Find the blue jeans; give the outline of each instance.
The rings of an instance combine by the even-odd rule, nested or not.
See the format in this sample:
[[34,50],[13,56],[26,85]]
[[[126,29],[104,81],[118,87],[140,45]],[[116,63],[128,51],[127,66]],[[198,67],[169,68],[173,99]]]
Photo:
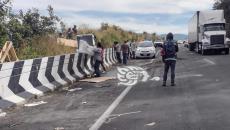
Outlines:
[[127,64],[128,54],[129,53],[123,53],[123,64],[127,65],[125,64]]
[[166,60],[165,62],[164,71],[163,82],[166,82],[167,80],[167,75],[170,67],[171,71],[171,83],[174,83],[175,81],[175,73],[176,61],[174,60]]
[[98,60],[96,60],[94,66],[96,77],[100,77],[101,74],[100,69],[99,69],[102,62]]

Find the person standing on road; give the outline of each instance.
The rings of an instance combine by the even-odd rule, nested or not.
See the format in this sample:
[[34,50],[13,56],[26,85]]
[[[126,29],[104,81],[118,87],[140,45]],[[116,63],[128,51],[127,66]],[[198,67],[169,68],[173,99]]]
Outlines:
[[121,56],[121,46],[116,40],[114,43],[115,47],[116,55],[117,58],[119,63],[121,64],[122,63]]
[[135,57],[135,52],[137,47],[135,41],[133,40],[131,44],[131,53],[132,59],[135,59],[136,55]]
[[166,40],[163,46],[161,53],[164,64],[164,70],[163,81],[163,85],[161,86],[166,86],[167,79],[167,75],[170,67],[171,70],[171,86],[175,86],[175,74],[176,60],[177,56],[176,54],[178,51],[178,47],[176,43],[173,39],[173,35],[172,33],[168,33],[166,37]]
[[105,73],[106,72],[106,68],[104,64],[104,48],[101,44],[102,52],[101,50],[101,55],[102,59],[101,64],[103,71],[102,73]]
[[101,76],[100,67],[101,63],[102,65],[102,47],[101,43],[98,43],[97,46],[98,47],[93,49],[94,53],[94,56],[95,62],[94,66],[96,77],[100,77]]
[[126,65],[127,63],[127,61],[129,53],[129,48],[128,41],[126,41],[121,45],[121,49],[123,56],[123,64]]

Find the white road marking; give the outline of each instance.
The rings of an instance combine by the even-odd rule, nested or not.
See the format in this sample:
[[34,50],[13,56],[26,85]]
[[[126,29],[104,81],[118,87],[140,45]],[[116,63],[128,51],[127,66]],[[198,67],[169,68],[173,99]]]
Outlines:
[[153,122],[151,123],[144,125],[146,126],[153,126],[157,123]]
[[216,63],[209,59],[205,58],[203,60],[211,65],[216,65]]
[[109,107],[101,116],[89,129],[90,130],[98,130],[110,115],[119,104],[124,98],[133,87],[134,86],[128,86],[118,97]]

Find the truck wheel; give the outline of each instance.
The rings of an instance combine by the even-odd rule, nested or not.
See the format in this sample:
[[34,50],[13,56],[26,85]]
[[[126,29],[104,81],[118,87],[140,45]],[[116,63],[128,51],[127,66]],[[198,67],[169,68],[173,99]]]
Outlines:
[[189,51],[194,51],[194,49],[193,45],[189,44]]
[[225,50],[225,54],[228,55],[229,55],[229,48]]
[[202,53],[201,49],[202,51],[202,45],[200,49],[199,45],[198,44],[198,54],[201,54]]
[[207,50],[203,50],[203,48],[201,51],[202,55],[206,55],[207,54]]

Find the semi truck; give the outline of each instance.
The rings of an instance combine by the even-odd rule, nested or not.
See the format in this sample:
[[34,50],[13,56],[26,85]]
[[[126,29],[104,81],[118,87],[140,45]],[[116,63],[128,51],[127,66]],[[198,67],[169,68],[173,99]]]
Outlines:
[[224,16],[224,11],[222,10],[210,10],[206,11],[197,11],[194,16],[193,16],[189,22],[188,29],[188,36],[189,50],[191,51],[195,51],[203,55],[207,54],[209,51],[216,50],[220,50],[221,52],[225,52],[225,54],[229,54],[229,46],[230,40],[226,36],[226,31],[225,27],[226,23]]

